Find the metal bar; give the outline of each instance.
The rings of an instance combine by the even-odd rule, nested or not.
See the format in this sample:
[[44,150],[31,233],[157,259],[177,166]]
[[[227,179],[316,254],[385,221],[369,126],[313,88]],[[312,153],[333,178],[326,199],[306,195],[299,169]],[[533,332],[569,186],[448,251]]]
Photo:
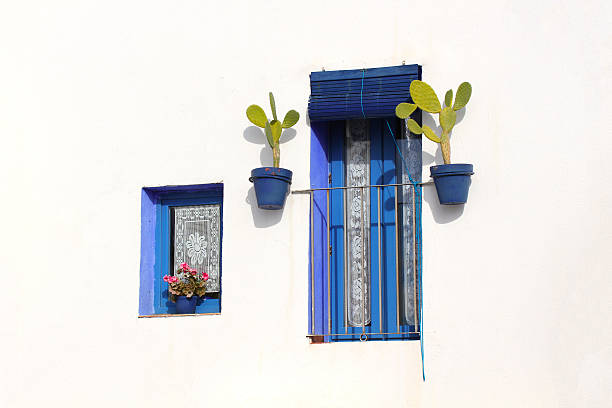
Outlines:
[[[351,333],[333,333],[329,334],[312,334],[306,335],[306,337],[327,336],[359,336],[359,334]],[[406,334],[419,334],[419,332],[417,331],[411,331],[407,332],[383,332],[371,333],[367,333],[368,336],[378,335],[401,334],[399,335]]]
[[343,305],[344,323],[345,333],[349,332],[348,331],[348,326],[347,293],[348,259],[347,236],[347,215],[346,198],[347,190],[343,190],[343,215],[344,219],[343,228],[343,243],[344,241],[343,250],[343,271],[344,275],[343,284],[344,289],[343,292],[344,303]]
[[331,276],[330,272],[331,262],[331,250],[332,250],[330,234],[330,225],[331,221],[330,216],[330,192],[331,191],[327,190],[326,198],[327,204],[327,241],[328,245],[327,268],[327,299],[328,331],[330,334],[332,330],[331,309]]
[[[345,186],[337,187],[319,188],[299,190],[294,190],[290,192],[293,194],[308,194],[313,191],[334,190],[338,190],[355,189],[365,187],[371,188],[378,187],[403,186],[414,186],[414,183],[399,183],[395,184],[384,184],[380,185],[376,184],[375,185],[357,186]],[[427,182],[415,183],[418,185],[429,185],[434,184],[432,180]]]
[[416,197],[415,190],[413,187],[412,192],[412,227],[413,249],[413,264],[414,294],[413,298],[414,302],[414,315],[415,327],[419,326],[418,325],[418,317],[417,298],[418,294],[417,289],[417,257],[416,234]]
[[380,192],[381,187],[377,187],[377,200],[378,218],[377,216],[378,224],[378,267],[379,289],[379,328],[382,333],[382,324],[383,320],[382,313],[382,268],[381,245],[382,241],[381,240],[381,190]]
[[315,334],[315,312],[314,314],[315,306],[315,296],[314,273],[314,211],[314,202],[313,198],[314,194],[312,191],[310,194],[310,232],[311,238],[310,242],[311,250],[311,319],[312,333]]
[[364,293],[365,289],[365,234],[364,230],[365,220],[365,211],[364,207],[365,203],[365,196],[364,189],[362,186],[361,191],[361,207],[360,209],[361,221],[361,282],[362,311],[362,334],[366,333],[365,332],[365,297]]
[[196,316],[205,316],[216,315],[220,315],[222,314],[217,312],[215,313],[206,313],[184,314],[167,314],[145,315],[139,315],[138,318],[158,318],[175,317]]
[[399,238],[398,215],[398,187],[396,184],[395,189],[395,250],[396,272],[396,327],[399,333],[400,323],[400,310],[399,285],[400,266],[399,263]]

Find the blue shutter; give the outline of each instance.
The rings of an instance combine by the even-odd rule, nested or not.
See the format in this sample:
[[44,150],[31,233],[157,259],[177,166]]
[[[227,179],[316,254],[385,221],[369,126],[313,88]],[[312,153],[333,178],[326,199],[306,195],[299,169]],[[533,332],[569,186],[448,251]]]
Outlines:
[[361,118],[395,117],[395,107],[400,103],[410,101],[409,86],[412,81],[421,78],[421,66],[414,64],[391,67],[364,69],[314,72],[310,73],[311,94],[309,100],[308,113],[311,121],[322,121]]

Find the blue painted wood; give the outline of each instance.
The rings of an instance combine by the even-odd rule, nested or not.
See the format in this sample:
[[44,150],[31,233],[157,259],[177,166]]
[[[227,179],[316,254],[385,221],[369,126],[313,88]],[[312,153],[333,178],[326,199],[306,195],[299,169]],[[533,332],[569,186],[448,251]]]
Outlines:
[[[311,259],[309,245],[309,268],[308,272],[309,290],[309,321],[308,332],[312,335],[312,288],[314,288],[315,314],[315,333],[323,333],[326,329],[327,313],[327,286],[326,282],[327,264],[326,251],[327,245],[326,222],[326,195],[322,192],[316,192],[313,197],[313,226],[312,231],[314,235],[311,240],[314,244],[314,259]],[[327,155],[329,135],[329,127],[327,123],[321,123],[311,125],[311,188],[328,187],[328,159]],[[316,272],[313,285],[311,278],[311,271],[312,261]]]
[[[221,204],[220,222],[220,236],[222,242],[223,232],[223,207],[222,203],[223,193],[223,183],[197,185],[152,187],[143,188],[141,210],[141,264],[139,310],[139,315],[148,315],[173,313],[174,304],[168,300],[167,285],[162,279],[164,275],[170,273],[170,208],[177,205]],[[197,306],[196,313],[221,313],[221,294],[207,294],[206,299]],[[222,244],[220,250],[220,259],[222,259]]]
[[155,258],[156,250],[155,246],[156,230],[156,214],[155,195],[149,192],[146,189],[142,189],[141,196],[141,249],[139,307],[139,315],[149,315],[154,313],[154,289],[149,283],[154,282],[155,268]]
[[[414,331],[414,327],[403,325],[397,326],[397,271],[396,266],[395,187],[381,188],[381,259],[378,258],[378,204],[376,187],[370,190],[370,231],[371,253],[370,263],[371,311],[371,323],[364,329],[370,340],[401,340],[418,338],[418,336],[406,334],[391,334],[381,335],[372,333],[387,332],[405,332]],[[354,336],[332,336],[331,341],[358,341],[362,331],[361,327],[344,328],[345,281],[344,276],[344,223],[343,190],[334,190],[331,195],[332,219],[332,278],[331,283],[332,305],[332,321],[333,333],[350,333]],[[370,184],[392,184],[397,182],[396,155],[395,145],[385,132],[387,126],[384,120],[372,119],[370,125],[371,150]],[[329,134],[330,144],[329,160],[331,165],[332,187],[345,186],[344,161],[345,126],[344,121],[331,122]],[[398,121],[393,118],[388,118],[394,132],[399,134]],[[379,266],[381,262],[381,276],[379,280]],[[382,314],[379,304],[382,304]],[[382,285],[379,289],[379,281]]]
[[406,65],[404,66],[350,70],[315,72],[310,74],[311,90],[308,112],[311,122],[320,121],[356,118],[362,118],[364,114],[369,118],[392,117],[398,103],[410,101],[409,87],[412,80],[419,79],[421,74],[421,67],[417,65]]

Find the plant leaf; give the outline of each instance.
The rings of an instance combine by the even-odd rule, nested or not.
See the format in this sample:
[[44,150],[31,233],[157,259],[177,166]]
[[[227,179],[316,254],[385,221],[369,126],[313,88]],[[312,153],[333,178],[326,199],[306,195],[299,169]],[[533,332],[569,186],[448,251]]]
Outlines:
[[416,104],[405,103],[402,103],[398,104],[395,110],[396,116],[401,119],[405,119],[409,117],[417,108]]
[[433,142],[440,143],[440,139],[430,127],[426,125],[423,125],[423,131],[426,137],[433,141]]
[[273,142],[274,145],[278,144],[282,131],[282,127],[281,123],[277,120],[274,120],[270,122],[271,131]]
[[413,100],[417,105],[421,109],[431,113],[437,113],[441,111],[441,106],[438,98],[433,89],[426,83],[422,81],[418,80],[413,80],[410,85],[410,94]]
[[471,84],[467,82],[464,82],[459,85],[454,105],[452,110],[456,111],[466,106],[471,97],[472,89]]
[[268,120],[266,114],[260,106],[256,105],[250,105],[246,111],[247,118],[255,125],[264,129]]
[[445,131],[450,132],[454,125],[455,125],[456,119],[456,113],[453,109],[449,107],[445,107],[440,113],[440,122],[441,126]]
[[406,123],[408,128],[410,131],[411,132],[415,134],[421,134],[423,133],[423,129],[421,127],[415,120],[411,119],[409,119]]
[[275,120],[277,120],[277,118],[276,107],[274,98],[272,92],[269,92],[270,104],[272,111],[274,121]]
[[452,105],[453,94],[453,90],[451,89],[450,89],[446,92],[445,97],[445,106],[447,107],[451,107]]
[[298,112],[294,110],[290,110],[285,116],[285,117],[282,123],[282,128],[289,128],[293,126],[298,122],[299,118],[300,117]]
[[265,128],[265,134],[268,142],[271,148],[272,148],[274,143],[272,131],[270,124],[270,122],[266,121]]

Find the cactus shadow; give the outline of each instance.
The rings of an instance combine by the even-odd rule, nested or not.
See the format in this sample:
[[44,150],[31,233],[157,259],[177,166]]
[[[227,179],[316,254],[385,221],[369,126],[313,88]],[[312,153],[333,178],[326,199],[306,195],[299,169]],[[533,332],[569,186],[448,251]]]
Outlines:
[[254,187],[251,187],[248,191],[245,202],[250,205],[251,209],[254,226],[257,228],[266,228],[278,224],[282,218],[283,213],[285,209],[277,210],[263,210],[258,208],[255,194]]
[[[269,146],[263,130],[256,126],[248,126],[243,132],[243,138],[247,141],[254,144],[264,145],[263,146],[260,152],[260,162],[261,166],[270,166],[273,162],[273,157],[272,150]],[[290,128],[283,131],[280,138],[279,143],[283,144],[291,140],[296,137],[297,133],[295,129]],[[282,151],[281,156],[282,158]]]
[[459,218],[464,213],[464,204],[456,205],[440,205],[435,186],[434,184],[424,186],[423,191],[423,199],[429,207],[434,220],[438,224],[447,224]]

